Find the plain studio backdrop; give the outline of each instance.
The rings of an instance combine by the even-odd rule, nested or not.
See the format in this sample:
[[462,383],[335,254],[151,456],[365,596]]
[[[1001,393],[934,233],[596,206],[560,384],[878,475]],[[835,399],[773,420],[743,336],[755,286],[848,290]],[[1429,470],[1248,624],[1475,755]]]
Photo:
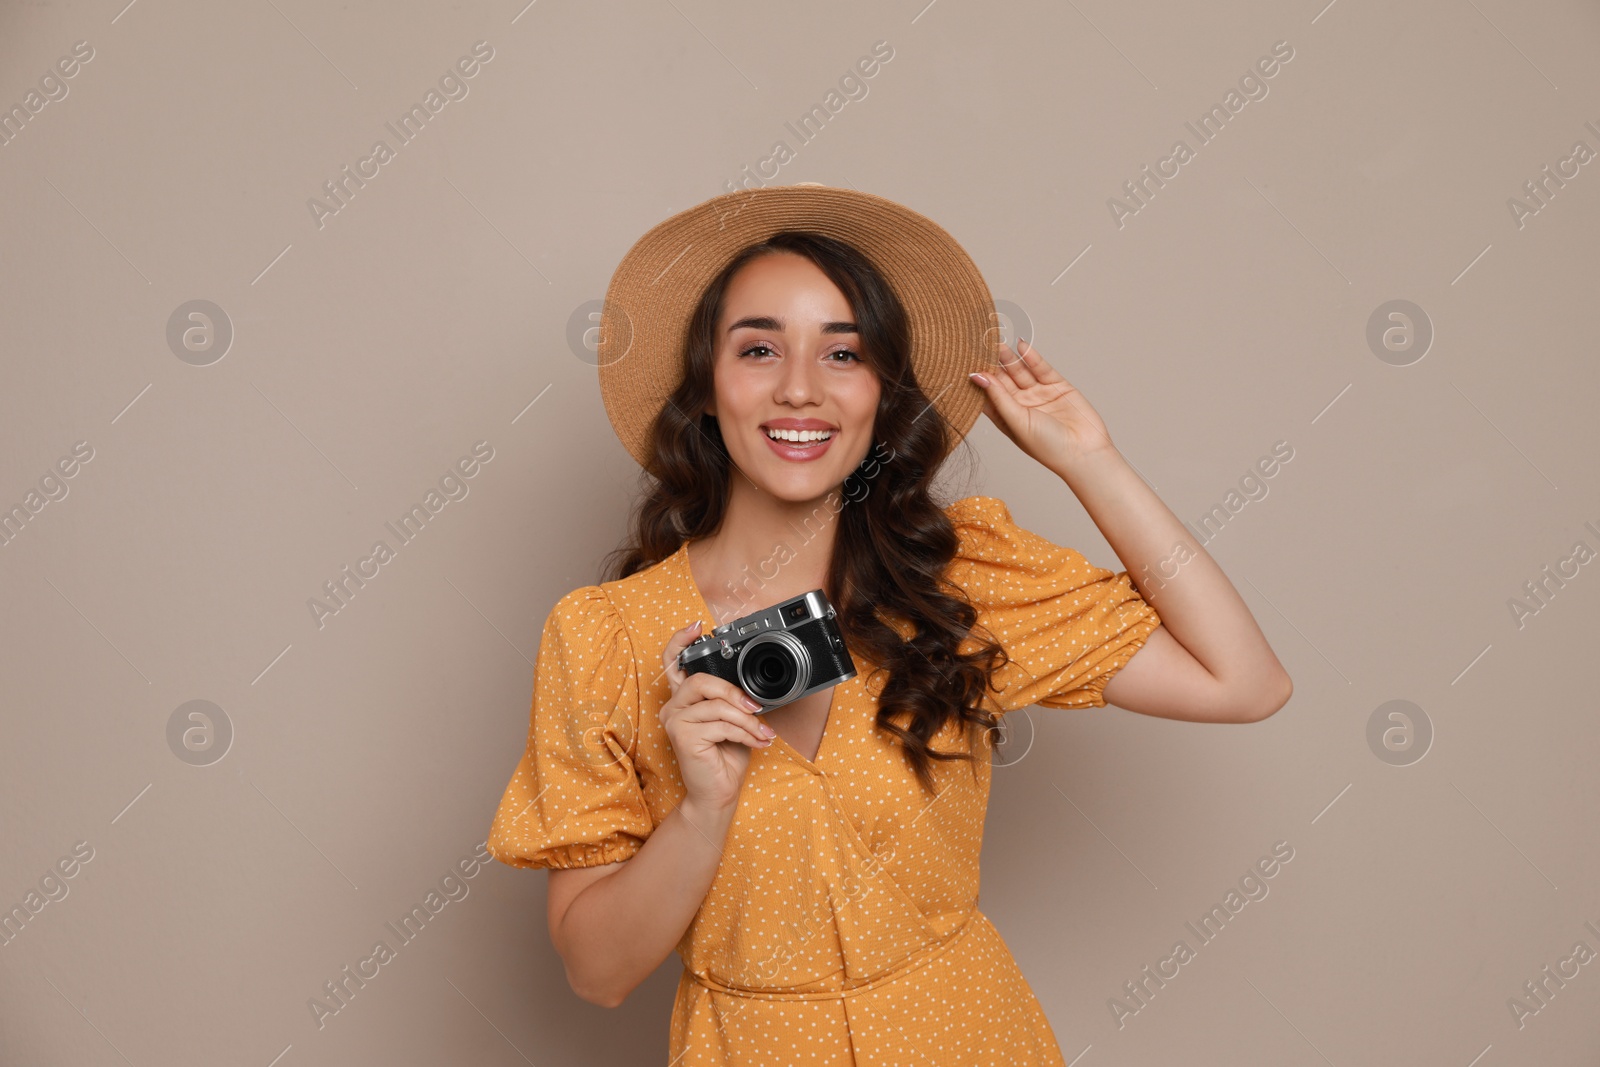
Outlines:
[[[886,195],[940,222],[973,254],[1012,336],[1023,334],[1100,409],[1118,446],[1231,576],[1296,683],[1291,703],[1260,725],[1203,727],[1106,709],[1017,711],[993,785],[981,895],[1075,1064],[1581,1065],[1600,1056],[1600,876],[1595,651],[1600,586],[1594,298],[1600,225],[1600,14],[1570,0],[1530,16],[1510,0],[1174,3],[737,5],[690,0],[617,4],[111,1],[0,8],[0,237],[4,324],[0,462],[3,733],[0,748],[0,1060],[9,1065],[641,1064],[664,1061],[676,955],[613,1012],[572,995],[545,928],[546,875],[476,859],[524,741],[541,622],[620,539],[638,470],[607,425],[596,384],[593,312],[622,253],[667,215],[742,185],[814,181]],[[1021,525],[1121,569],[1070,490],[982,420],[970,438],[981,462],[950,469],[951,492],[1002,497]],[[1184,940],[1194,955],[1143,1003],[1127,990]],[[382,541],[391,551],[353,594],[329,595]],[[1293,855],[1246,900],[1240,882],[1274,848]],[[1229,899],[1230,921],[1208,941],[1188,928]],[[364,985],[347,981],[382,941],[390,951]]]

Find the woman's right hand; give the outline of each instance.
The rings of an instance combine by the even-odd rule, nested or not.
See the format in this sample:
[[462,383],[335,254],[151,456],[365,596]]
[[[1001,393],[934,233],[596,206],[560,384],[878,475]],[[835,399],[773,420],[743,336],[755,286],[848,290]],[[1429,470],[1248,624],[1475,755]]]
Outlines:
[[687,794],[685,801],[710,811],[728,810],[736,803],[751,755],[750,748],[769,746],[776,735],[751,709],[760,706],[734,683],[705,672],[685,673],[678,664],[678,653],[698,637],[701,623],[697,621],[673,634],[662,653],[663,664],[672,694],[660,710],[660,718],[675,753]]

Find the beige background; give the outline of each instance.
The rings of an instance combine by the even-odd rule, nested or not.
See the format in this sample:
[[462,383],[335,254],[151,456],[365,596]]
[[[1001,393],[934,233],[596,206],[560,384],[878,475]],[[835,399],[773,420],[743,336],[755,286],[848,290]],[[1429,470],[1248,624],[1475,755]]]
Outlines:
[[[19,105],[79,40],[94,54],[0,149],[5,326],[0,505],[66,486],[0,548],[4,727],[0,756],[0,906],[50,900],[0,950],[0,1061],[9,1064],[630,1064],[663,1062],[676,956],[612,1013],[576,999],[546,938],[544,875],[491,864],[445,886],[457,895],[320,1029],[308,1004],[479,845],[524,741],[537,641],[546,612],[617,544],[637,471],[605,422],[588,351],[567,339],[628,245],[657,220],[716,194],[784,140],[795,154],[773,181],[817,181],[885,194],[937,219],[962,241],[1041,349],[1102,411],[1119,446],[1184,520],[1249,499],[1208,545],[1256,614],[1297,685],[1291,704],[1264,724],[1204,727],[1107,710],[1017,712],[1011,766],[995,774],[982,893],[1074,1064],[1593,1064],[1600,1053],[1600,962],[1590,962],[1519,1028],[1507,1001],[1582,943],[1600,952],[1595,634],[1600,565],[1583,566],[1519,627],[1509,601],[1600,529],[1594,319],[1600,161],[1586,164],[1520,227],[1507,202],[1581,140],[1600,151],[1596,8],[1568,0],[1535,14],[1506,0],[1419,3],[1043,4],[716,5],[697,0],[623,4],[111,3],[0,7],[0,106]],[[983,463],[951,486],[1003,497],[1020,523],[1112,567],[1118,562],[1069,491],[984,421],[971,437]],[[1295,857],[1150,1003],[1119,1028],[1107,1002],[1160,957],[1279,840]],[[494,451],[456,499],[320,629],[307,605],[481,441]],[[307,204],[481,40],[494,51],[453,99],[320,229]],[[1281,40],[1294,55],[1206,146],[1186,130]],[[1396,298],[1420,306],[1435,336],[1391,365],[1368,346],[1368,318]],[[190,300],[213,301],[232,326],[231,346],[178,359],[167,321]],[[788,130],[881,40],[894,53],[808,144]],[[1106,202],[1183,137],[1195,156],[1120,228]],[[1383,760],[1368,721],[1389,700],[1412,701],[1433,739]],[[168,723],[193,699],[221,709],[233,739],[197,726],[189,764]],[[1294,453],[1270,480],[1244,478],[1282,440]],[[46,477],[80,440],[94,453],[65,480]]]

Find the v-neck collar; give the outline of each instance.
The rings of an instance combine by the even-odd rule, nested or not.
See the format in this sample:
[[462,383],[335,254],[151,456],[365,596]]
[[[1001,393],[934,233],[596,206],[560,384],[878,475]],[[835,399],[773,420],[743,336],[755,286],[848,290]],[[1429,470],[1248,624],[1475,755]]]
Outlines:
[[[815,759],[809,760],[780,734],[774,733],[774,747],[779,747],[795,760],[809,768],[816,769],[824,756],[829,754],[831,749],[830,739],[835,727],[834,712],[840,706],[839,693],[840,689],[854,679],[847,679],[833,687],[830,693],[830,701]],[[701,620],[713,628],[718,624],[694,577],[687,552],[689,543],[686,539],[670,559],[691,602],[701,613]],[[711,633],[710,628],[702,628],[702,635]]]

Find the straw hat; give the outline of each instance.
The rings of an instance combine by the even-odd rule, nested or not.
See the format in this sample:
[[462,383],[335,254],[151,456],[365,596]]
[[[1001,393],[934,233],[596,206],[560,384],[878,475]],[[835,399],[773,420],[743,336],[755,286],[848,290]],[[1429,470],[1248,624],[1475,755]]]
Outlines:
[[881,196],[809,182],[722,194],[664,220],[641,237],[622,259],[609,284],[602,310],[598,355],[600,388],[608,417],[619,439],[642,467],[650,467],[649,432],[658,412],[682,380],[684,347],[691,315],[703,290],[739,249],[785,230],[809,230],[843,241],[861,251],[886,278],[909,315],[913,368],[919,386],[961,438],[971,429],[983,407],[984,392],[966,377],[969,372],[995,368],[999,336],[992,297],[974,261],[948,232],[926,217]]

